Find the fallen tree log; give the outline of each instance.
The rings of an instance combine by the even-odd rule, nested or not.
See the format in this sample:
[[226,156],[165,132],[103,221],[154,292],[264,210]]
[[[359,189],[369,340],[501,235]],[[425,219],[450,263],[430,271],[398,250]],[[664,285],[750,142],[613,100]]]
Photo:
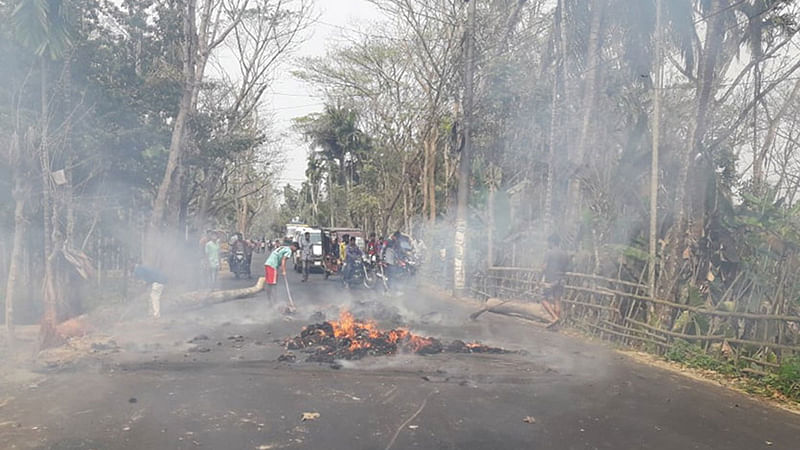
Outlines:
[[250,287],[238,289],[213,291],[208,290],[187,292],[172,299],[168,298],[162,301],[168,306],[175,305],[197,305],[210,304],[251,297],[257,295],[264,290],[265,281],[264,277],[260,277],[255,285]]
[[538,303],[525,302],[520,300],[492,298],[488,298],[482,310],[493,313],[520,317],[538,322],[542,322],[548,324],[552,322],[552,318],[542,305]]

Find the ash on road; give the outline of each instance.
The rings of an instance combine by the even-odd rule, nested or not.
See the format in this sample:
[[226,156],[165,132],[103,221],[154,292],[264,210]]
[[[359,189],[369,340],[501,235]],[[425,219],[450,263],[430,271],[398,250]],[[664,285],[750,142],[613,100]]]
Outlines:
[[[22,385],[8,382],[0,390],[0,448],[73,449],[269,449],[285,448],[323,449],[680,449],[720,449],[797,448],[800,417],[768,406],[737,393],[634,362],[605,348],[504,317],[485,315],[477,322],[467,321],[470,308],[423,292],[384,298],[362,290],[346,291],[335,281],[312,275],[310,283],[300,283],[298,275],[289,275],[299,312],[286,321],[279,305],[268,305],[265,298],[246,299],[188,311],[168,311],[160,322],[142,321],[119,324],[110,331],[120,349],[116,352],[101,352],[69,368],[40,374]],[[480,342],[526,352],[500,355],[468,354],[404,355],[349,361],[334,365],[302,362],[278,362],[284,338],[298,334],[303,326],[337,314],[341,306],[391,327],[402,323],[421,335]],[[230,281],[225,287],[244,287],[249,281]]]

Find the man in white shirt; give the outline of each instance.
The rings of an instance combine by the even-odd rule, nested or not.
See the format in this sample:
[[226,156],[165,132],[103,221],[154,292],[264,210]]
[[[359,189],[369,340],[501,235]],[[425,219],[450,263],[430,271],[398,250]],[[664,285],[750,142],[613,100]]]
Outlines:
[[302,281],[305,282],[308,280],[308,276],[310,268],[312,257],[312,249],[313,245],[310,239],[310,233],[305,231],[303,238],[300,243],[301,252],[301,256],[303,275]]

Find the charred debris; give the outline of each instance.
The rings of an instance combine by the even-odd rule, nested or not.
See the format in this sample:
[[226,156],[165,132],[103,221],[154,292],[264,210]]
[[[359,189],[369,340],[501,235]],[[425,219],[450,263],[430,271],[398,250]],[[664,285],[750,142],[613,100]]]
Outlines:
[[[342,312],[338,321],[326,321],[305,326],[299,335],[285,339],[284,344],[288,351],[297,350],[309,354],[305,361],[314,362],[331,363],[337,360],[357,360],[369,356],[392,356],[400,353],[426,355],[442,353],[489,353],[494,354],[517,353],[506,349],[484,345],[480,343],[466,343],[460,340],[446,342],[436,338],[416,335],[404,328],[382,330],[373,322],[356,319],[350,312]],[[279,357],[279,361],[292,362],[297,358],[290,352]]]

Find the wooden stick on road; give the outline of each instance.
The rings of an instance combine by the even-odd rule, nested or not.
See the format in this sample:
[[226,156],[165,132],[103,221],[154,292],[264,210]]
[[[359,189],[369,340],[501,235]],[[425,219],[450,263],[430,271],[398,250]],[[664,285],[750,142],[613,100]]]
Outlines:
[[292,298],[287,277],[284,275],[282,278],[284,279],[285,285],[287,291],[288,301],[289,305],[287,307],[285,311],[286,313],[291,314],[295,312],[296,308]]
[[485,306],[479,310],[471,314],[470,314],[469,318],[474,321],[481,315],[486,312],[495,307],[503,305],[511,301],[512,300],[506,300],[499,303],[490,304],[489,299],[487,299],[486,304],[490,306]]

